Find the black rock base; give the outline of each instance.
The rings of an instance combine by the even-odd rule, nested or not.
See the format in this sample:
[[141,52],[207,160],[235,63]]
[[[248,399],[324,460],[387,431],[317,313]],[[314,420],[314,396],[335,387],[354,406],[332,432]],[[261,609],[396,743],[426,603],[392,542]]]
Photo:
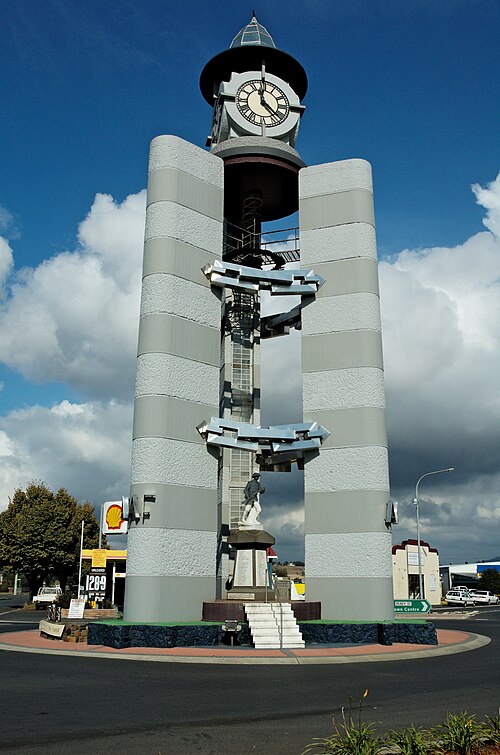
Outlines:
[[[248,625],[244,624],[235,634],[224,631],[220,625],[178,625],[174,626],[89,623],[88,632],[88,645],[101,645],[119,649],[131,647],[153,647],[157,648],[222,646],[230,644],[252,646],[251,637]],[[406,624],[402,623],[386,624],[347,624],[305,623],[299,622],[299,627],[306,644],[354,644],[377,643],[383,645],[398,643],[437,645],[437,635],[434,625],[429,622],[422,624]]]
[[391,645],[395,643],[400,643],[434,645],[438,645],[436,629],[431,622],[420,624],[402,623],[374,624],[353,624],[303,623],[299,622],[299,627],[306,644],[335,644],[339,643],[354,644],[368,644],[377,643],[383,645]]

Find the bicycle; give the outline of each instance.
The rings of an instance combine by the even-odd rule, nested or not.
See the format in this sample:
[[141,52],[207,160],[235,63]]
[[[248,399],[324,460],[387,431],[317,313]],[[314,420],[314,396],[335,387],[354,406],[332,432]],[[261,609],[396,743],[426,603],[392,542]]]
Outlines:
[[53,603],[48,606],[47,611],[47,619],[52,622],[59,623],[61,620],[61,607],[55,603]]

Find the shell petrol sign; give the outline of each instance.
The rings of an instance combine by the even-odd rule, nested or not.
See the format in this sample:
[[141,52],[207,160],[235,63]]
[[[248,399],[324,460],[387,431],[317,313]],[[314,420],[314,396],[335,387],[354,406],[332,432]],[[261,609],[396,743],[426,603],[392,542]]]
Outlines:
[[122,501],[112,501],[103,503],[102,522],[102,532],[107,535],[118,534],[127,534],[127,529],[128,521],[123,518],[123,514]]

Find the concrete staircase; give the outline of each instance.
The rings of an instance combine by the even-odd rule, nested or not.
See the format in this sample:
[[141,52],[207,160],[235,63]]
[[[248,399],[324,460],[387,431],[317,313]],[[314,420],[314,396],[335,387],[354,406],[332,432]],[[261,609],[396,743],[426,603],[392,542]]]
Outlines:
[[[298,625],[289,603],[255,603],[244,603],[244,609],[249,625],[255,648],[260,649],[301,648],[305,647]],[[283,635],[280,643],[281,630]]]

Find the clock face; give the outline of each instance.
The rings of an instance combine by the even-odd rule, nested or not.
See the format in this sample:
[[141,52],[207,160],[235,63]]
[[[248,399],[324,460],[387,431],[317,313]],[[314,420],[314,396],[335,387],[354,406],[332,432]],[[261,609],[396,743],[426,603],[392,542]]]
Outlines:
[[290,105],[287,97],[283,91],[273,83],[267,80],[252,80],[244,83],[238,90],[236,94],[236,104],[239,111],[244,118],[255,125],[263,125],[270,127],[280,125],[287,117],[290,110]]

